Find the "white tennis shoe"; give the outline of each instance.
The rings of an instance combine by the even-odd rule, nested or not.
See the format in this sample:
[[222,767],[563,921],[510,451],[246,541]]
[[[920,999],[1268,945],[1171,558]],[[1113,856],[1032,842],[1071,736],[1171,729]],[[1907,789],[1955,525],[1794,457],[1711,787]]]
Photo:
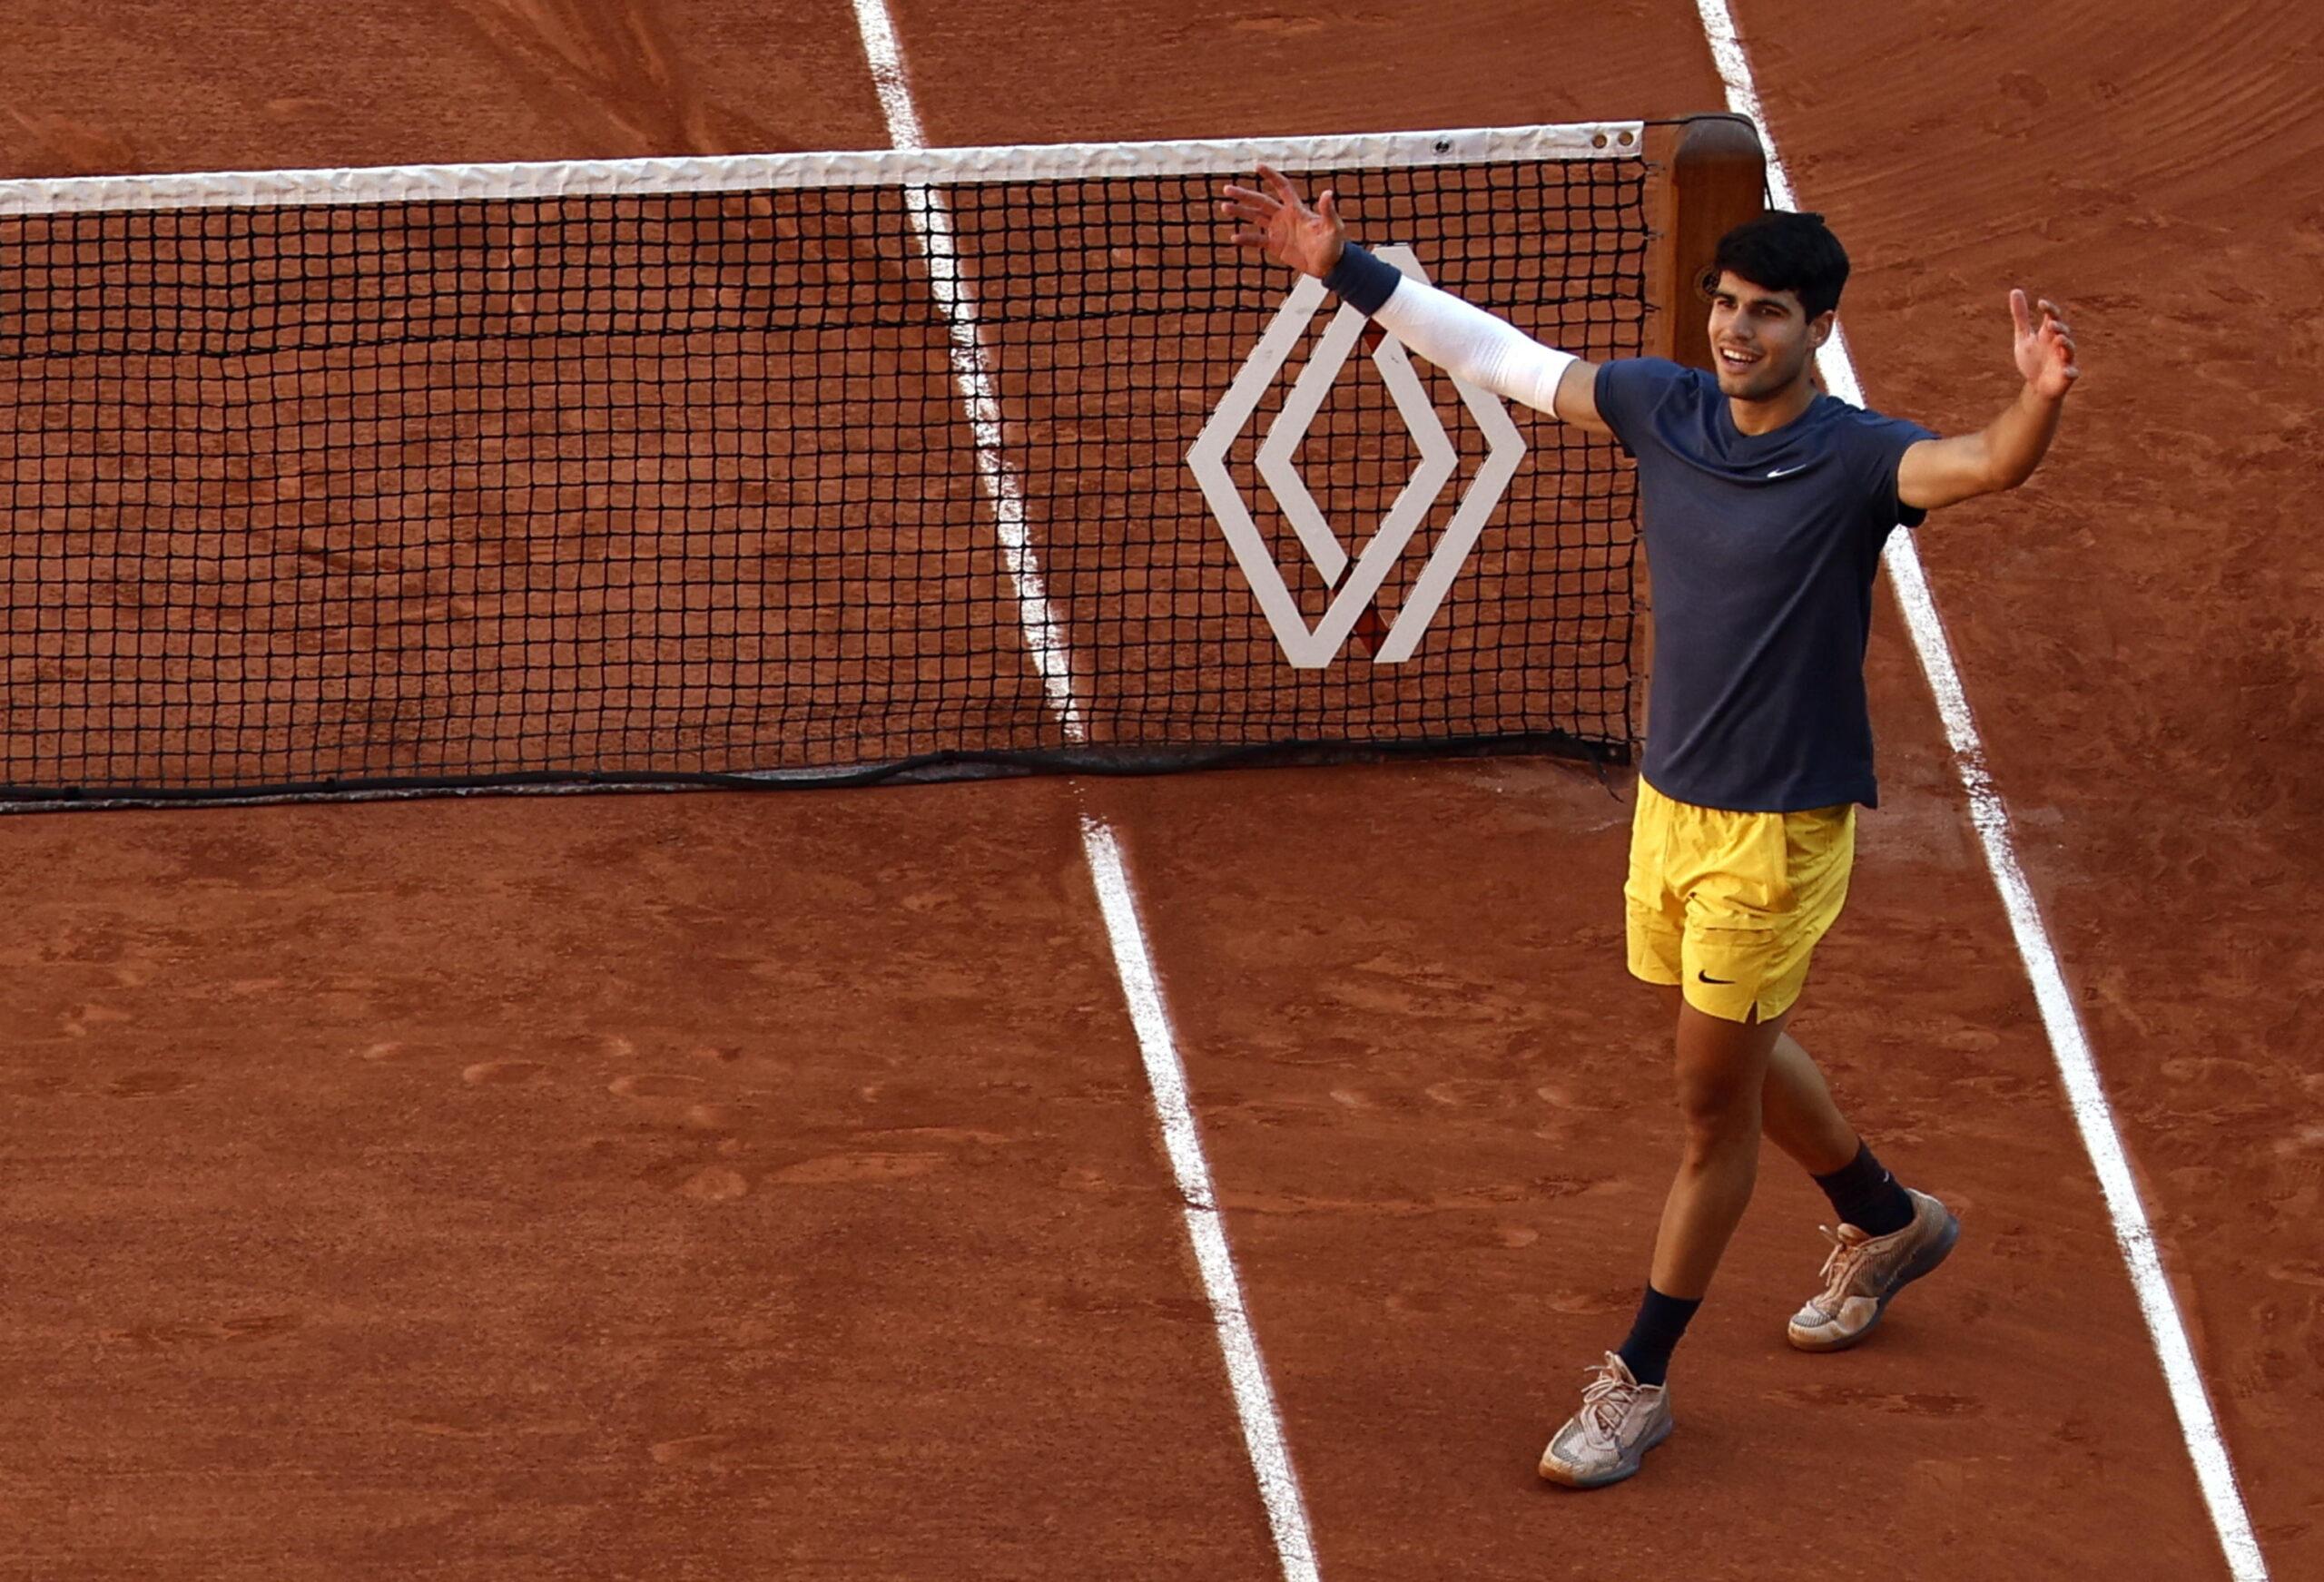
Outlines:
[[1879,1322],[1887,1304],[1904,1286],[1935,1270],[1951,1252],[1959,1235],[1959,1220],[1935,1197],[1906,1189],[1915,1213],[1909,1225],[1888,1234],[1873,1238],[1857,1226],[1824,1227],[1824,1233],[1834,1244],[1822,1270],[1826,1286],[1793,1316],[1787,1330],[1791,1345],[1807,1351],[1844,1350],[1863,1341]]
[[1617,1353],[1609,1352],[1583,1393],[1581,1409],[1555,1433],[1544,1451],[1538,1469],[1541,1479],[1575,1489],[1592,1489],[1625,1479],[1638,1472],[1644,1454],[1668,1437],[1673,1426],[1668,1387],[1640,1385]]

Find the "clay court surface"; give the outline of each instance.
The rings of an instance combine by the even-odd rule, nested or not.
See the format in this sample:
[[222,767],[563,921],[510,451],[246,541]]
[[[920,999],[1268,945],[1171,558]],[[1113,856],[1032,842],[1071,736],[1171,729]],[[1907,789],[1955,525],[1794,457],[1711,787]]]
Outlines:
[[[1858,1352],[1795,1354],[1781,1320],[1816,1283],[1823,1201],[1777,1157],[1673,1377],[1680,1430],[1630,1486],[1585,1498],[1539,1487],[1533,1459],[1633,1304],[1675,1148],[1663,1000],[1621,973],[1620,882],[1630,788],[1552,762],[1477,762],[781,794],[541,798],[18,817],[1,820],[0,1576],[14,1579],[1268,1577],[1279,1574],[1078,834],[1088,812],[1124,843],[1326,1578],[2223,1577],[2228,1574],[1920,673],[1885,601],[1870,656],[1885,801],[1865,821],[1855,896],[1794,1024],[1883,1156],[1962,1210],[1963,1250]],[[2324,889],[2324,566],[2308,496],[2319,466],[2324,19],[2299,5],[1905,5],[1835,19],[1804,0],[1739,0],[1772,134],[1857,262],[1844,317],[1873,404],[1958,431],[2010,396],[2005,290],[2022,282],[2072,306],[2086,374],[2051,465],[2027,491],[1940,516],[1920,538],[2029,871],[2090,1032],[2272,1576],[2324,1576],[2324,1070],[2311,898]],[[36,3],[0,18],[0,176],[884,146],[886,128],[847,5],[418,3],[349,7]],[[1396,4],[1359,11],[901,0],[895,25],[933,143],[1274,134],[1675,115],[1722,103],[1699,18],[1688,5]]]

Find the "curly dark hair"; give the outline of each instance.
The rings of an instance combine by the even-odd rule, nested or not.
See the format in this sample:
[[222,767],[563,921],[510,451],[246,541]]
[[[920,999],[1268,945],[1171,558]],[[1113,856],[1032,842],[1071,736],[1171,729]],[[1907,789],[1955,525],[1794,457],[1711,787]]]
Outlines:
[[1796,292],[1810,321],[1837,307],[1850,270],[1849,258],[1819,213],[1770,211],[1729,231],[1719,240],[1713,260],[1701,277],[1700,287],[1707,296],[1714,290],[1722,272],[1729,272],[1768,290]]

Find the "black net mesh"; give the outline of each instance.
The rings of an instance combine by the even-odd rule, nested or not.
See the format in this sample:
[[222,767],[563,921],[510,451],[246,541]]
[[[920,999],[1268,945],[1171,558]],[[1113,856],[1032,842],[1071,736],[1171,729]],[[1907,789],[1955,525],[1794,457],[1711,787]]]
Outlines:
[[[822,780],[993,766],[1129,768],[1397,749],[1628,752],[1634,497],[1612,446],[1518,412],[1527,453],[1410,661],[1372,659],[1488,449],[1448,378],[1413,365],[1458,463],[1331,665],[1289,664],[1187,464],[1187,450],[1286,296],[1287,274],[1225,245],[1211,175],[680,194],[172,209],[0,217],[0,580],[6,659],[0,798],[160,798],[567,781]],[[1360,237],[1411,245],[1437,281],[1578,354],[1635,355],[1647,319],[1644,162],[1595,160],[1304,172],[1335,188]],[[1406,486],[1421,453],[1365,341],[1347,360],[1296,451],[1297,476],[1351,553]],[[1259,443],[1337,304],[1327,302],[1226,457],[1249,512],[1310,624],[1334,596],[1256,466]]]

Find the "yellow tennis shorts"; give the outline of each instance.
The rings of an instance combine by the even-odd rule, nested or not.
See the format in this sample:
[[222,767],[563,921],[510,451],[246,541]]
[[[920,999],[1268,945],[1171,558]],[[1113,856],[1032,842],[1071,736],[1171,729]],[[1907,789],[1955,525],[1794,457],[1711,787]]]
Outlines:
[[1649,983],[1679,986],[1687,1002],[1714,1017],[1737,1022],[1771,1020],[1791,1007],[1803,988],[1814,948],[1843,910],[1853,861],[1856,805],[1782,813],[1734,811],[1700,807],[1669,799],[1640,779],[1625,893],[1629,971]]

